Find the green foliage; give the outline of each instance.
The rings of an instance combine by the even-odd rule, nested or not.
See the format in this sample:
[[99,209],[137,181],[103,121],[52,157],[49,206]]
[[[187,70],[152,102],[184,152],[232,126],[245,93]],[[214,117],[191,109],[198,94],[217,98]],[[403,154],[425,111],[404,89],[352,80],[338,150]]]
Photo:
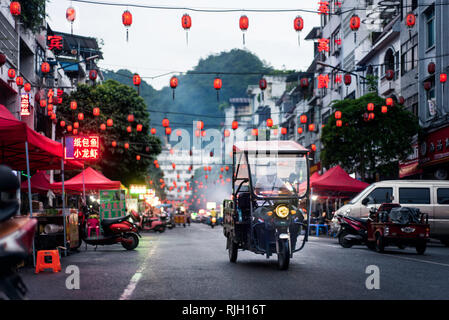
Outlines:
[[[160,138],[149,135],[149,114],[143,98],[138,96],[135,89],[112,80],[109,80],[100,85],[93,86],[79,85],[76,91],[72,92],[70,96],[65,95],[61,106],[57,108],[58,121],[64,120],[68,126],[76,121],[80,122],[79,134],[100,134],[101,144],[101,160],[92,166],[101,169],[104,175],[113,180],[119,180],[126,185],[133,183],[144,183],[148,171],[158,170],[161,175],[160,169],[155,169],[153,163],[155,156],[161,152],[161,143]],[[106,123],[109,118],[113,119],[113,126],[104,131],[100,131],[100,123]],[[100,107],[100,115],[96,117],[92,115],[94,107]],[[127,114],[134,114],[135,121],[131,124],[127,120]],[[78,106],[76,110],[70,110],[70,103],[75,100]],[[141,132],[136,131],[136,124],[142,124],[143,128]],[[84,112],[84,120],[78,121],[77,115]],[[132,133],[128,133],[126,129],[130,124],[133,128]],[[128,150],[123,147],[126,141],[131,145]],[[111,142],[115,140],[117,144],[116,148],[112,147]],[[62,134],[60,126],[58,126],[58,137]],[[141,155],[141,161],[136,161],[136,155]],[[145,150],[149,147],[149,153]]]
[[21,5],[21,13],[20,17],[23,24],[25,28],[32,30],[34,32],[38,32],[39,28],[42,24],[46,16],[45,5],[46,7],[46,0],[17,0]]
[[366,79],[368,90],[369,92],[378,93],[378,77],[374,75],[367,75]]
[[[398,104],[390,108],[386,114],[381,113],[381,107],[386,101],[372,92],[358,99],[349,99],[333,102],[333,110],[342,112],[343,127],[336,127],[336,119],[332,116],[323,130],[321,140],[325,149],[321,152],[321,159],[325,167],[333,166],[338,164],[350,172],[356,171],[363,177],[372,177],[377,173],[383,176],[396,177],[398,172],[398,160],[403,160],[412,152],[411,139],[419,131],[418,118]],[[367,122],[363,120],[363,115],[367,110],[367,106],[370,102],[375,104],[375,119]]]

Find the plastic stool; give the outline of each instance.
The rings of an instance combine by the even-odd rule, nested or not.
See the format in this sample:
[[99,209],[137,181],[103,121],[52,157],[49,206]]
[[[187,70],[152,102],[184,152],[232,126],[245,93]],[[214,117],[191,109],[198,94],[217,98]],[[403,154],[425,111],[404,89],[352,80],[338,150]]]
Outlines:
[[[37,257],[35,273],[37,274],[42,271],[46,269],[52,269],[54,273],[55,272],[60,272],[61,270],[61,266],[60,261],[59,254],[58,250],[39,250],[37,253]],[[45,261],[45,257],[49,257],[51,258],[51,262],[50,263],[46,263]]]

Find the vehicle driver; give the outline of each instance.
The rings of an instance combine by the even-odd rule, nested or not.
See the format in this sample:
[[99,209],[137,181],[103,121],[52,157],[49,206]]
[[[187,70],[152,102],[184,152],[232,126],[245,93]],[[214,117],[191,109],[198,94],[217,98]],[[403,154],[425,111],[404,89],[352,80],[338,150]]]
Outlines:
[[269,163],[267,169],[266,175],[262,176],[256,181],[255,190],[257,194],[261,194],[268,191],[269,192],[278,191],[282,193],[289,193],[289,191],[284,183],[277,175],[277,168],[275,163]]

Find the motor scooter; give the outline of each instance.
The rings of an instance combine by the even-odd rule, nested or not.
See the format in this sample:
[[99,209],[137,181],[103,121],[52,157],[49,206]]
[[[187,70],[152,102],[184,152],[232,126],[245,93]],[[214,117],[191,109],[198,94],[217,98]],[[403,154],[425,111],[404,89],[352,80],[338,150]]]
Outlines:
[[171,229],[175,227],[175,225],[173,219],[168,217],[167,214],[164,213],[160,215],[160,221],[169,229]]
[[340,245],[345,248],[349,248],[355,245],[367,245],[371,250],[372,244],[367,241],[368,234],[367,233],[367,227],[368,219],[362,219],[340,214],[336,216],[340,225],[340,229],[337,234],[337,237]]
[[216,217],[211,217],[210,220],[210,225],[212,229],[217,225],[217,221]]
[[[110,245],[120,243],[127,250],[134,250],[138,245],[140,235],[136,224],[134,223],[140,219],[139,215],[134,210],[129,215],[116,218],[102,219],[101,226],[103,230],[103,234],[99,236],[94,236],[88,237],[86,231],[86,214],[84,214],[79,224],[79,230],[81,239],[87,244],[98,246],[99,245]],[[95,212],[91,209],[87,209],[85,206],[84,210],[88,215]]]
[[18,179],[14,174],[11,169],[5,166],[0,166],[0,265],[0,300],[4,299],[21,300],[25,298],[27,288],[16,271],[18,265],[27,259],[32,251],[32,247],[37,220],[29,217],[13,217],[17,212],[19,208],[19,203],[16,197],[16,191],[20,186]]
[[145,231],[153,231],[161,233],[165,231],[166,225],[159,218],[155,218],[144,216],[141,219],[141,229]]

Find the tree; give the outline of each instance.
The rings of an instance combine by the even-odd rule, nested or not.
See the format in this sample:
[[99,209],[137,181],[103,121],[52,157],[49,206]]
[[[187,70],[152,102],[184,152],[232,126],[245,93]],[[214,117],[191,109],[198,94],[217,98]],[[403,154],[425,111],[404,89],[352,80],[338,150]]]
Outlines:
[[24,27],[29,29],[36,33],[39,32],[39,28],[42,27],[44,20],[46,16],[45,12],[46,0],[18,0],[21,5],[21,13],[20,18],[23,23]]
[[[411,139],[419,131],[418,118],[397,103],[392,107],[388,107],[388,113],[382,113],[381,108],[386,101],[372,92],[358,99],[347,99],[333,102],[332,106],[333,110],[342,112],[342,127],[336,127],[336,120],[333,115],[323,129],[321,139],[323,146],[320,156],[324,167],[327,167],[338,164],[350,172],[358,172],[364,180],[369,176],[368,180],[372,179],[377,172],[383,176],[397,176],[398,170],[398,160],[404,160],[412,152]],[[363,116],[367,111],[367,103],[374,103],[375,107],[374,111],[375,119],[365,122]]]
[[[134,183],[144,183],[148,171],[161,170],[150,166],[161,151],[161,142],[158,137],[149,135],[150,120],[146,105],[143,98],[139,97],[134,89],[111,79],[102,84],[94,86],[80,85],[69,95],[63,95],[63,102],[57,109],[58,122],[63,119],[67,125],[72,125],[75,121],[79,122],[79,135],[88,134],[99,134],[101,143],[101,158],[99,162],[91,164],[93,167],[100,168],[104,175],[113,180],[118,180],[127,185]],[[100,125],[107,122],[107,118],[113,120],[113,126],[108,128],[104,131],[100,130]],[[71,110],[70,106],[71,101],[77,101],[77,110]],[[92,110],[96,107],[100,108],[100,116],[94,116]],[[127,117],[130,113],[134,115],[134,122],[129,124]],[[142,132],[136,132],[136,124],[143,124]],[[78,113],[84,113],[84,120],[78,120]],[[58,125],[58,136],[62,136],[62,128]],[[131,124],[133,133],[128,133],[126,129]],[[124,148],[124,143],[129,143],[129,149]],[[116,141],[117,147],[112,147],[112,141]],[[137,154],[142,159],[136,160]]]

